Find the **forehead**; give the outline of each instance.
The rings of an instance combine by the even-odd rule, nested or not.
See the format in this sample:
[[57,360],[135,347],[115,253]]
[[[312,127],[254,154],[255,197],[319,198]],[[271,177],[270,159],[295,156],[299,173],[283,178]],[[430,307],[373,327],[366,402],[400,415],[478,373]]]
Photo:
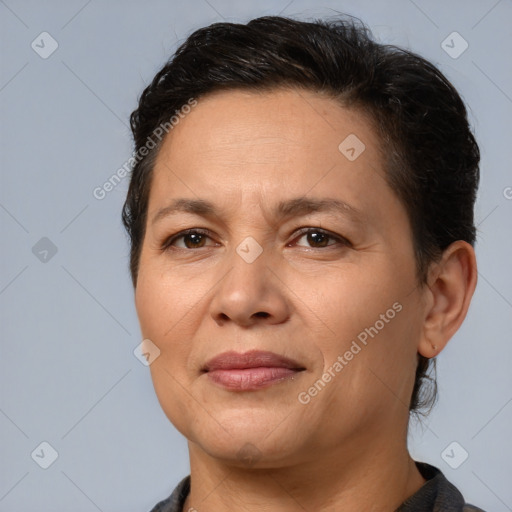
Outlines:
[[339,144],[350,135],[357,137],[371,151],[377,147],[379,142],[372,128],[369,117],[362,110],[344,107],[340,102],[326,95],[307,90],[282,88],[268,91],[251,91],[239,90],[217,91],[200,98],[197,105],[189,114],[180,116],[179,122],[170,133],[164,146],[178,146],[182,154],[188,149],[194,149],[193,153],[186,158],[204,156],[205,152],[212,156],[234,151],[245,154],[247,158],[258,154],[251,154],[251,150],[258,146],[265,149],[265,156],[269,156],[274,150],[277,161],[284,150],[278,146],[284,146],[298,155],[305,156],[315,150],[327,151],[327,155],[338,158],[340,155]]
[[378,139],[367,117],[360,110],[346,108],[332,98],[309,91],[288,89],[265,92],[253,92],[236,90],[216,92],[199,99],[197,105],[176,124],[164,141],[156,160],[150,196],[150,210],[169,202],[170,196],[221,200],[237,207],[244,201],[273,207],[276,199],[305,196],[335,196],[358,209],[364,203],[363,194],[371,204],[369,189],[387,187]]

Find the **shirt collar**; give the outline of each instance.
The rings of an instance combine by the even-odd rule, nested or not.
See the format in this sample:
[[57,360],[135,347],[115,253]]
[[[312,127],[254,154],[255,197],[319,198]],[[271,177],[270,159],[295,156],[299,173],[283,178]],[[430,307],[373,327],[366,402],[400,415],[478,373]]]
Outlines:
[[[438,511],[449,512],[460,512],[463,508],[465,503],[462,495],[454,485],[450,483],[439,469],[426,463],[416,462],[418,469],[422,475],[427,481],[419,490],[403,502],[395,512],[434,512]],[[153,508],[151,512],[188,512],[183,510],[186,499],[190,491],[190,475],[181,480],[172,493],[166,500],[160,502]]]

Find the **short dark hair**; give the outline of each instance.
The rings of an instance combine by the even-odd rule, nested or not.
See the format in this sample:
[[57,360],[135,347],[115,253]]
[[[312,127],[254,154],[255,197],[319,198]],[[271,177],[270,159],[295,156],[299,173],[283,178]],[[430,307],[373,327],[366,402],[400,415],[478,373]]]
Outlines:
[[[326,94],[346,107],[358,109],[368,117],[380,138],[388,183],[403,203],[411,223],[419,284],[425,284],[428,268],[453,241],[463,240],[474,246],[476,233],[473,210],[479,179],[479,149],[470,128],[464,103],[452,84],[434,65],[415,53],[393,45],[380,44],[373,40],[370,30],[357,18],[345,16],[310,22],[275,16],[267,16],[251,20],[247,24],[216,23],[193,32],[143,91],[137,107],[130,119],[137,154],[153,136],[156,130],[193,97],[197,99],[215,91],[235,89],[258,91],[271,91],[282,87],[297,88]],[[149,194],[155,160],[163,138],[143,158],[137,159],[132,169],[129,189],[121,217],[131,240],[130,270],[133,284],[136,288],[140,255],[145,233]],[[416,412],[428,405],[432,406],[436,397],[435,379],[429,377],[431,359],[418,355],[418,364],[409,409]],[[422,385],[427,379],[434,384],[427,389]]]

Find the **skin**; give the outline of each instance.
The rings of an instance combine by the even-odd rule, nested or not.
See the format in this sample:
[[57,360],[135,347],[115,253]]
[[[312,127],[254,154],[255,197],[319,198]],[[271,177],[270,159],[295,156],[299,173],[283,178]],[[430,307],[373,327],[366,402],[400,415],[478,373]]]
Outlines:
[[[392,511],[425,483],[407,451],[408,410],[418,353],[430,358],[438,354],[463,321],[476,283],[476,267],[473,249],[466,242],[454,242],[431,268],[426,286],[418,284],[409,219],[403,206],[386,182],[380,143],[369,121],[357,110],[350,110],[320,93],[283,89],[262,93],[232,91],[207,94],[167,136],[157,158],[149,200],[147,228],[142,249],[135,298],[142,334],[160,348],[160,355],[150,366],[154,387],[163,410],[173,424],[188,439],[192,487],[184,510],[211,511],[234,510]],[[200,370],[209,359],[226,351],[244,352],[252,349],[267,350],[299,361],[305,370],[286,380],[256,391],[229,391],[214,383]],[[308,390],[350,347],[357,335],[374,324],[397,302],[403,307],[308,404],[299,403],[298,394]],[[359,214],[316,212],[280,218],[273,215],[275,204],[295,197],[339,199]],[[218,211],[211,218],[182,211],[152,222],[155,214],[176,198],[203,199],[214,203]],[[355,134],[367,148],[352,162],[337,147],[350,134]],[[235,250],[249,236],[256,240],[263,252],[250,264]],[[186,228],[209,230],[197,247],[189,237],[178,238],[164,251],[162,244]],[[303,227],[327,230],[334,238],[315,239],[297,232]]]

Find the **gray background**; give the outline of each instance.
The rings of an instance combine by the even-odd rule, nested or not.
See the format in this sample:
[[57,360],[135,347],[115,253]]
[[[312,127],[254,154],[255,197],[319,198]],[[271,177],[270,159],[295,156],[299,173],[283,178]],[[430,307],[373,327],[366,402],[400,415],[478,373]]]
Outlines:
[[[363,18],[381,41],[407,46],[435,62],[454,84],[470,106],[470,115],[482,152],[482,183],[477,204],[479,283],[466,323],[438,359],[440,396],[438,406],[422,425],[413,424],[410,443],[413,456],[440,467],[469,500],[492,512],[512,511],[510,422],[512,414],[511,353],[512,272],[511,215],[512,211],[511,136],[512,97],[511,40],[512,4],[511,0],[453,1],[322,1],[270,1],[188,0],[185,5],[176,1],[46,1],[0,0],[1,73],[0,78],[0,131],[1,169],[0,217],[2,236],[0,291],[1,317],[0,391],[0,511],[144,511],[168,494],[189,470],[186,443],[162,413],[154,393],[148,370],[132,353],[141,340],[128,271],[128,244],[119,218],[128,183],[126,179],[101,201],[92,195],[132,154],[128,118],[143,88],[179,44],[193,30],[216,21],[244,21],[267,13],[314,18],[343,11]],[[456,59],[443,49],[442,42],[456,30],[470,46]],[[45,30],[58,42],[58,49],[45,60],[30,47],[34,40],[40,52],[51,50],[51,40],[38,36]],[[48,470],[38,466],[51,460],[49,448],[37,448],[46,440],[59,454]],[[461,49],[462,40],[451,41],[452,53]],[[456,469],[450,468],[461,461],[466,450],[470,456]]]

